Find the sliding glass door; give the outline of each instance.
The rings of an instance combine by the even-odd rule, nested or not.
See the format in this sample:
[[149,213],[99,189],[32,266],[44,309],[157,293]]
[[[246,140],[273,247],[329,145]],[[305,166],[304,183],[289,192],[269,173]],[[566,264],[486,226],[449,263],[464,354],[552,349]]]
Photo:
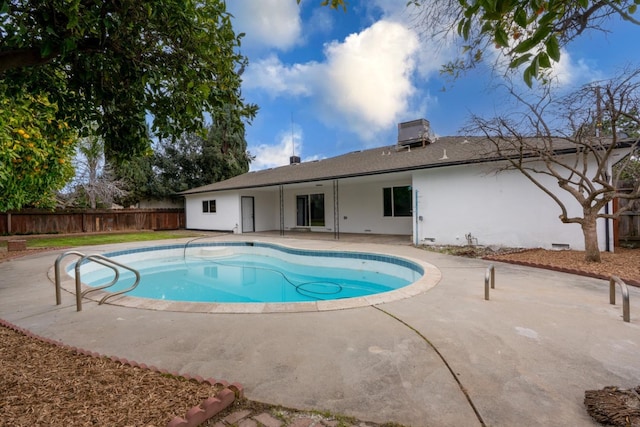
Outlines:
[[325,227],[325,217],[324,194],[311,194],[309,195],[300,195],[296,196],[296,225],[300,227],[315,226]]

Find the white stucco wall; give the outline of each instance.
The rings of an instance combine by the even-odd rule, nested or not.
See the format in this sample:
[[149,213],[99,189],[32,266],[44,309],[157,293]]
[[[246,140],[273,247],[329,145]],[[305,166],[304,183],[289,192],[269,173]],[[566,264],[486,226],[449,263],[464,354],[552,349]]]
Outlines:
[[393,180],[356,184],[351,184],[347,181],[341,181],[339,185],[339,204],[340,232],[351,233],[396,234],[412,235],[412,217],[385,217],[383,211],[383,188],[412,185],[410,179]]
[[[353,184],[346,180],[340,180],[338,186],[339,199],[338,203],[339,231],[346,233],[398,234],[410,235],[412,231],[412,217],[383,217],[383,187],[411,185],[410,179],[403,179]],[[308,227],[314,232],[331,232],[335,231],[334,210],[334,193],[333,182],[325,182],[321,185],[298,186],[284,187],[284,229],[289,230],[297,228],[296,219],[296,195],[323,194],[325,207],[325,227]],[[279,192],[274,192],[270,210],[266,207],[269,195],[265,200],[265,207],[264,212],[256,210],[256,221],[261,217],[265,226],[264,230],[278,230],[280,226],[280,209]],[[266,217],[271,212],[271,223]],[[259,231],[257,221],[255,231]]]
[[241,196],[254,197],[254,210],[255,232],[266,231],[279,229],[279,209],[279,204],[273,201],[278,201],[278,192],[274,190],[248,191],[242,191]]
[[[240,223],[240,195],[236,192],[216,192],[191,195],[185,196],[185,205],[186,229],[216,230],[233,231]],[[202,202],[205,200],[216,200],[216,213],[202,213]]]
[[[471,233],[479,245],[495,245],[531,248],[535,247],[552,248],[554,244],[568,244],[571,249],[584,250],[583,232],[578,224],[563,224],[559,218],[561,211],[558,205],[546,194],[532,183],[518,171],[495,172],[495,165],[466,165],[418,171],[414,175],[413,189],[418,191],[418,215],[424,219],[417,222],[417,235],[420,243],[429,243],[426,239],[435,239],[434,244],[447,244],[462,245],[467,243],[466,234]],[[581,216],[581,208],[569,194],[559,188],[556,180],[542,176],[543,181],[564,201],[570,216]],[[598,220],[599,244],[602,250],[606,249],[605,234],[605,220]]]

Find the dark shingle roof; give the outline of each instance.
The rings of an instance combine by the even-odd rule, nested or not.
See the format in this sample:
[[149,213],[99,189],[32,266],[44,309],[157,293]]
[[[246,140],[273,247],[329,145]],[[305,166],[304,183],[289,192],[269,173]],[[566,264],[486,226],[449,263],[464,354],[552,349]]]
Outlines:
[[[283,166],[275,168],[247,173],[219,182],[181,192],[182,195],[214,191],[264,187],[285,184],[299,183],[413,170],[472,163],[495,161],[499,159],[491,142],[483,137],[471,137],[456,136],[452,137],[443,137],[428,145],[408,148],[395,145],[357,151],[326,159]],[[556,148],[568,148],[576,146],[562,140]]]

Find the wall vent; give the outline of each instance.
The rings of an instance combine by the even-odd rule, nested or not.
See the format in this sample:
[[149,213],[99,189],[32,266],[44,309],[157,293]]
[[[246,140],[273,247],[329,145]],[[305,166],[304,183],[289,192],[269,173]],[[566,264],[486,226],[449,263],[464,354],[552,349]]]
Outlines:
[[434,141],[434,137],[431,131],[429,121],[425,119],[415,120],[398,124],[398,138],[397,142],[399,146],[426,145]]
[[553,250],[569,250],[570,248],[570,244],[562,243],[553,243],[552,242],[551,247]]

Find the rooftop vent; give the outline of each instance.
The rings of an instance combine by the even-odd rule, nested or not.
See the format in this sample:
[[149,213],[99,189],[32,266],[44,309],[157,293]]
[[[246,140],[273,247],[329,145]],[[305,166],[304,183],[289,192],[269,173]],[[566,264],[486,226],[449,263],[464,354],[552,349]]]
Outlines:
[[434,141],[433,133],[431,132],[429,120],[424,119],[421,119],[398,124],[398,146],[409,146],[420,145],[424,146]]
[[301,161],[300,157],[298,156],[290,156],[290,163],[291,165],[295,164],[299,164]]

